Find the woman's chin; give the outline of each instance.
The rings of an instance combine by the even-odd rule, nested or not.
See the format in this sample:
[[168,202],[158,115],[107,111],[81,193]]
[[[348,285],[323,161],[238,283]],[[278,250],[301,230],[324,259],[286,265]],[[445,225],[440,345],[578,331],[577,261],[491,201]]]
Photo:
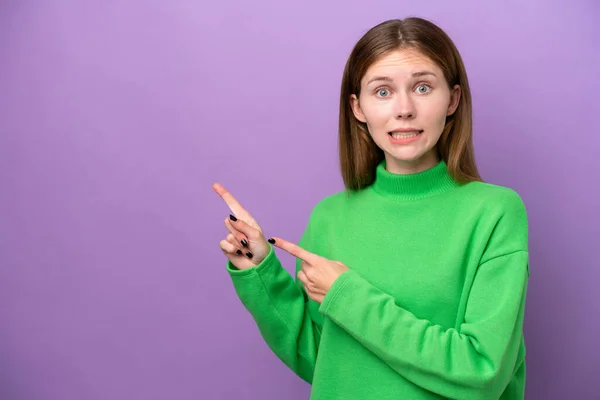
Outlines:
[[416,170],[421,171],[432,167],[436,165],[438,161],[438,158],[436,154],[433,150],[427,151],[406,148],[404,149],[394,149],[394,151],[386,151],[386,162],[389,171],[390,167],[396,166],[403,170]]
[[401,150],[400,149],[396,149],[386,154],[386,159],[391,162],[404,163],[416,163],[420,161],[424,157],[425,153],[422,151],[418,151],[418,149],[410,149],[406,148]]

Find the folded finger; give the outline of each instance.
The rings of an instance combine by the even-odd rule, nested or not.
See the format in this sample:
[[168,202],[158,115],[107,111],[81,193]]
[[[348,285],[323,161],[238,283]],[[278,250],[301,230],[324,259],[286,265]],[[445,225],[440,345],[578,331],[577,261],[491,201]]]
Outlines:
[[248,240],[245,234],[241,232],[232,225],[230,218],[226,218],[224,222],[226,227],[227,227],[230,232],[230,234],[234,236],[238,243],[242,245],[242,247],[247,247],[248,245]]
[[310,264],[304,261],[301,261],[300,266],[300,267],[304,272],[308,270],[309,268],[313,268]]
[[221,240],[220,243],[220,247],[222,251],[226,254],[227,254],[234,255],[232,254],[242,255],[243,253],[238,247],[226,240]]
[[241,246],[241,245],[235,236],[231,234],[228,234],[226,238],[227,241],[236,247],[236,249],[239,249],[240,251],[240,252],[236,254],[240,254],[244,252],[243,251],[239,246],[244,247],[243,245]]
[[302,282],[305,287],[307,283],[307,278],[304,272],[305,271],[300,270],[297,275],[298,279]]

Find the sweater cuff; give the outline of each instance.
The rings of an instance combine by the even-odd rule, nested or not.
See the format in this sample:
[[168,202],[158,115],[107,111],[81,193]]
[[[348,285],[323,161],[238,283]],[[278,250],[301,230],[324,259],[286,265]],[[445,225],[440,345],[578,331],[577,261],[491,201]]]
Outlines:
[[361,285],[364,280],[356,271],[351,270],[347,270],[336,279],[325,296],[319,308],[319,312],[325,316],[329,316],[331,313],[335,313],[336,308],[338,308],[340,303],[345,303],[343,299],[348,296],[352,296],[353,290],[352,288],[357,285]]

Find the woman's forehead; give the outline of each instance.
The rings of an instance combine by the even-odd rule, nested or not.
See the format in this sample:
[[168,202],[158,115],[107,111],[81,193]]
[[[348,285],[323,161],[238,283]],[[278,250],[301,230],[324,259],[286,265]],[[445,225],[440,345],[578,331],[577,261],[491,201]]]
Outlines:
[[383,74],[401,76],[405,75],[409,76],[423,72],[430,72],[437,76],[441,73],[440,68],[429,58],[416,50],[410,49],[399,49],[386,54],[374,62],[367,70],[363,79],[370,80],[375,75]]

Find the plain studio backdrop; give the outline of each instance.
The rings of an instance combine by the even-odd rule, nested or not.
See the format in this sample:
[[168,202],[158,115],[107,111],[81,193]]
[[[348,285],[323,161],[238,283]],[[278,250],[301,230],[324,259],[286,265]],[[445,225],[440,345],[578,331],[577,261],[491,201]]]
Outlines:
[[[353,45],[371,26],[388,19],[420,15],[440,25],[453,38],[464,58],[473,94],[475,143],[478,166],[486,181],[514,188],[523,198],[529,211],[531,273],[525,327],[528,354],[527,400],[598,399],[599,349],[600,263],[598,259],[599,222],[600,84],[600,4],[596,1],[349,1],[74,1],[3,1],[0,6],[0,398],[4,400],[245,399],[307,399],[310,389],[272,354],[234,292],[218,242],[227,235],[223,222],[230,211],[211,189],[211,182],[220,181],[252,212],[268,234],[298,242],[315,202],[342,188],[337,155],[338,96],[343,67]],[[287,271],[294,271],[293,259],[278,251]]]

